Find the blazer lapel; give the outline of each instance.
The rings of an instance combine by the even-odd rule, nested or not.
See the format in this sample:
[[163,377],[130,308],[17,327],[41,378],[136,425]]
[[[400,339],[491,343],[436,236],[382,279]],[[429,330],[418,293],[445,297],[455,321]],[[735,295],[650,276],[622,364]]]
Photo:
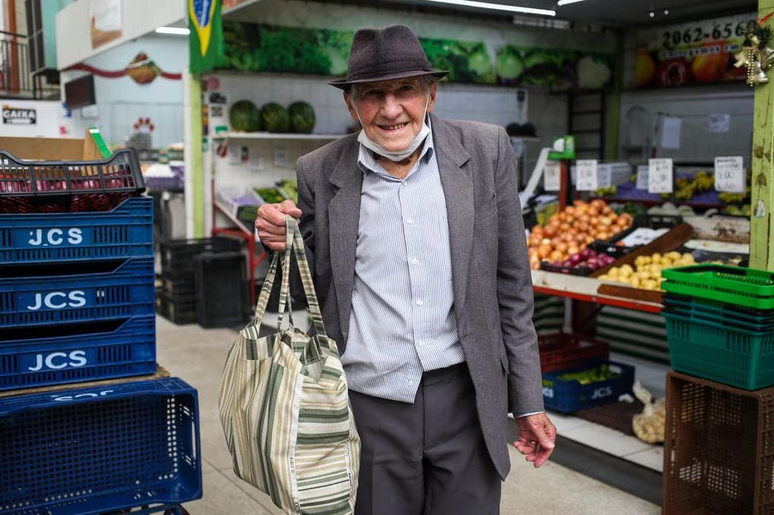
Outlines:
[[467,288],[467,280],[474,233],[474,196],[473,183],[465,166],[470,159],[470,155],[462,145],[458,134],[442,120],[432,117],[434,145],[437,150],[437,158],[441,180],[446,202],[450,244],[455,310],[458,322],[463,319],[461,311],[464,304]]
[[359,144],[354,139],[352,144],[344,152],[329,180],[336,191],[328,207],[332,277],[335,289],[342,333],[346,342],[348,334],[351,305],[359,221],[360,202],[363,175],[357,165]]

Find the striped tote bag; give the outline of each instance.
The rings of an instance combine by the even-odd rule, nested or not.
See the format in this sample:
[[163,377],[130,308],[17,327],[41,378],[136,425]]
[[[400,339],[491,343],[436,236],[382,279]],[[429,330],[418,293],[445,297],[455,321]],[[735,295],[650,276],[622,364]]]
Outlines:
[[[236,475],[270,496],[274,504],[289,514],[333,515],[353,513],[357,490],[360,453],[360,443],[349,404],[347,383],[335,342],[327,337],[305,254],[303,241],[295,220],[287,216],[287,249],[284,254],[277,331],[260,338],[259,331],[282,253],[275,253],[256,307],[255,317],[237,336],[229,351],[219,388],[219,413]],[[290,328],[282,329],[285,306],[289,304],[289,274],[291,255],[295,252],[316,334],[312,337],[293,327],[292,310],[288,309]]]

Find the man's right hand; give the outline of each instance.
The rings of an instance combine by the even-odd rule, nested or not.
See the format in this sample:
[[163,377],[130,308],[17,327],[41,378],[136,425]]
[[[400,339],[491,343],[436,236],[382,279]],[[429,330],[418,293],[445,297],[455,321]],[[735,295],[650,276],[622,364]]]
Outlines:
[[284,251],[286,248],[286,229],[285,216],[288,215],[298,219],[302,213],[292,200],[286,200],[282,202],[274,204],[264,204],[259,207],[255,225],[260,240],[263,245],[268,248],[275,251]]

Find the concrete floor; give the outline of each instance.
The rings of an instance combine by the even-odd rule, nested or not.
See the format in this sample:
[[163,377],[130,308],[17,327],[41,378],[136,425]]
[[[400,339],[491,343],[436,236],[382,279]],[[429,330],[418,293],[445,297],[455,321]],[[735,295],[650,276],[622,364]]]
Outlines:
[[[266,496],[234,475],[222,431],[217,408],[217,391],[222,368],[229,347],[236,333],[229,329],[203,329],[197,325],[176,326],[163,318],[157,317],[157,361],[174,376],[179,377],[198,389],[199,395],[204,494],[203,499],[184,505],[191,515],[283,515]],[[660,513],[660,507],[551,462],[536,470],[512,447],[512,472],[504,484],[502,500],[502,515],[533,513],[549,514],[570,513],[574,515],[654,515]]]

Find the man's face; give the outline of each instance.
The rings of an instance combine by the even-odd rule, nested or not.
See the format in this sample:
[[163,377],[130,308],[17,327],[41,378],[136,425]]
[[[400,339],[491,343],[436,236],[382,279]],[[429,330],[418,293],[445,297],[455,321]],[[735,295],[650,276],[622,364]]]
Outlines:
[[401,151],[407,148],[422,128],[426,101],[428,114],[433,111],[436,96],[437,84],[433,81],[427,89],[423,89],[422,82],[419,78],[408,78],[355,85],[357,91],[355,95],[344,92],[345,101],[353,120],[360,122],[367,136],[387,151]]

